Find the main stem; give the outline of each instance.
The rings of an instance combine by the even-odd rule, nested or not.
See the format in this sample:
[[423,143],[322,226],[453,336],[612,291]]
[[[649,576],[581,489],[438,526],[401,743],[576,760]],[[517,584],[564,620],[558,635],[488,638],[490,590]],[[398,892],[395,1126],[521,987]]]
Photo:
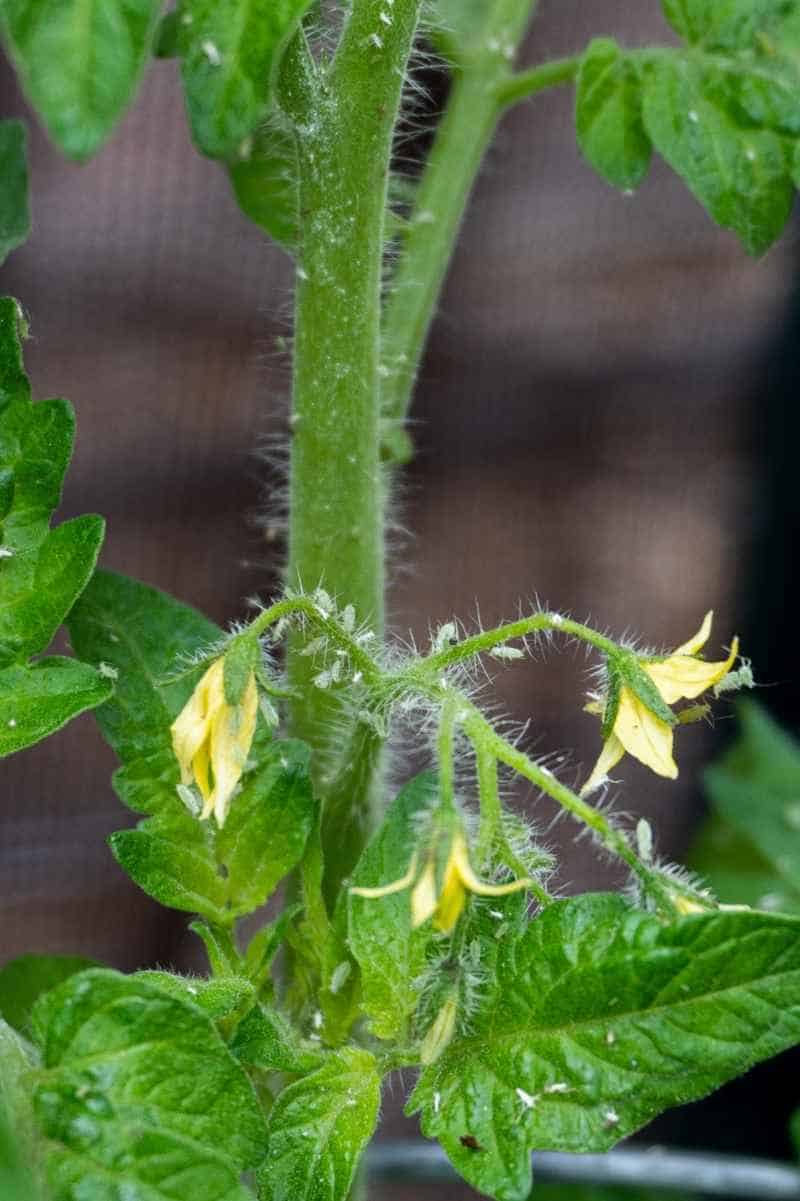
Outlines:
[[[374,0],[355,0],[334,61],[326,71],[316,69],[301,44],[294,46],[293,76],[285,90],[297,131],[301,225],[301,243],[296,292],[288,583],[307,590],[321,586],[337,600],[354,605],[358,619],[381,636],[384,622],[384,482],[380,459],[379,366],[381,281],[387,185],[392,142],[403,80],[415,30],[420,0],[395,0],[391,6]],[[298,634],[289,647],[288,675],[296,697],[291,714],[291,732],[312,745],[315,780],[323,805],[345,757],[343,745],[352,736],[334,696],[313,685],[319,667],[301,654],[303,639]],[[353,811],[370,815],[362,798],[351,798]],[[327,867],[337,858],[336,846],[325,849]]]

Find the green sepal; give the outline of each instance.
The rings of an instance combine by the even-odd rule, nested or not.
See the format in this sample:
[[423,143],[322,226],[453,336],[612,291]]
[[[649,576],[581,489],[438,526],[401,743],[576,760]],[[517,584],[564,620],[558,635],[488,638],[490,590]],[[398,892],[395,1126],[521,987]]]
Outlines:
[[319,1068],[324,1061],[324,1052],[318,1048],[312,1048],[301,1042],[292,1026],[282,1014],[271,1006],[262,1003],[252,1007],[239,1024],[230,1044],[231,1053],[243,1064],[268,1071],[276,1071],[302,1075]]
[[259,129],[240,151],[239,157],[228,166],[228,173],[236,200],[242,212],[288,252],[295,248],[299,235],[299,205],[297,152],[292,134],[279,126],[273,117],[263,128]]
[[[403,1037],[419,999],[416,982],[425,965],[431,935],[430,924],[414,931],[411,926],[410,889],[383,897],[363,898],[350,892],[347,898],[348,928],[348,947],[360,967],[363,1009],[369,1017],[374,1035],[385,1039]],[[353,873],[350,884],[359,887],[380,887],[392,882],[407,870],[417,835],[420,816],[431,810],[437,800],[438,782],[435,773],[426,772],[417,776],[404,787],[389,808],[382,824],[363,853]]]
[[606,690],[602,716],[601,735],[603,742],[607,741],[613,732],[614,725],[618,714],[622,684],[622,679],[614,658],[610,656],[607,659]]
[[368,1051],[352,1047],[330,1054],[320,1068],[285,1088],[279,1093],[268,1119],[268,1155],[258,1175],[259,1201],[344,1201],[348,1196],[360,1157],[375,1128],[380,1100],[380,1078],[376,1060]]
[[0,266],[11,252],[26,241],[30,232],[30,220],[27,157],[27,132],[24,123],[18,120],[0,120]]
[[588,161],[612,186],[627,191],[637,188],[649,169],[652,147],[642,121],[642,93],[639,66],[635,56],[627,55],[612,38],[599,38],[592,41],[582,57],[577,80],[576,101],[576,128],[579,147]]
[[67,157],[84,162],[101,146],[131,100],[151,46],[153,31],[161,5],[159,0],[96,0],[88,6],[81,0],[5,0],[0,13],[0,30],[25,92],[54,142]]
[[77,956],[25,954],[9,961],[0,970],[0,1016],[21,1034],[27,1035],[31,1011],[38,997],[77,973],[99,965],[93,960]]
[[620,650],[609,655],[610,674],[615,673],[619,677],[621,684],[629,688],[642,703],[656,716],[667,725],[674,726],[678,720],[675,714],[663,699],[655,684],[642,667],[638,656],[633,652]]
[[239,635],[233,639],[225,653],[223,661],[223,684],[226,703],[232,707],[239,706],[248,683],[253,675],[260,655],[258,639],[253,635]]

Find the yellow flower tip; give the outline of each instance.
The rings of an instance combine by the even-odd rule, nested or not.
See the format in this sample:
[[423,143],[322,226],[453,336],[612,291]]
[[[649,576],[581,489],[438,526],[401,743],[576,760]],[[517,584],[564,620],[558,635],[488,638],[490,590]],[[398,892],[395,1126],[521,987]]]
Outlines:
[[673,655],[681,655],[692,656],[697,654],[701,650],[708,640],[710,636],[712,627],[714,611],[710,609],[706,614],[697,633],[685,643],[678,647],[673,651]]
[[214,661],[197,684],[191,696],[171,727],[173,748],[180,768],[182,784],[196,784],[204,800],[201,820],[207,820],[213,812],[220,827],[224,824],[232,798],[242,776],[255,732],[258,701],[255,677],[251,672],[238,706],[231,706],[226,702],[224,688],[224,662],[222,657]]

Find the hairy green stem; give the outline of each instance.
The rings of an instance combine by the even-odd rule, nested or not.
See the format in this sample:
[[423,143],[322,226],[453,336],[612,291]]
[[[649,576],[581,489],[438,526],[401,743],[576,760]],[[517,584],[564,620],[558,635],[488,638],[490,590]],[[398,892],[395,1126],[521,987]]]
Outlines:
[[421,179],[409,225],[400,247],[401,257],[384,321],[383,370],[386,377],[383,390],[384,454],[401,462],[410,455],[403,428],[417,372],[469,196],[500,117],[509,105],[546,88],[571,80],[577,71],[578,59],[558,60],[514,76],[510,64],[536,7],[530,0],[503,0],[489,6],[480,46],[454,67],[452,90]]
[[[321,585],[340,602],[353,604],[358,623],[367,623],[380,637],[384,615],[384,488],[379,449],[379,384],[380,296],[387,184],[393,134],[405,71],[416,27],[420,0],[395,0],[388,25],[381,17],[386,7],[377,0],[354,0],[334,62],[315,79],[313,101],[306,105],[308,62],[297,63],[283,90],[297,133],[301,230],[296,297],[288,579],[291,586],[309,590]],[[312,658],[302,655],[304,635],[297,632],[289,642],[288,677],[294,694],[290,716],[291,732],[312,746],[314,779],[324,807],[326,792],[337,775],[348,724],[334,694],[314,686],[315,669]],[[346,872],[335,842],[322,848],[334,887]],[[354,807],[369,811],[369,803],[354,797]]]

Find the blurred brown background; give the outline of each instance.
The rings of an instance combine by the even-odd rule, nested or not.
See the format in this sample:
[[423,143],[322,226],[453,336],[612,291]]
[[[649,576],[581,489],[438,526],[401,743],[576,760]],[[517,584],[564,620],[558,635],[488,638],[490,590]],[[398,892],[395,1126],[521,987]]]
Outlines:
[[[479,611],[486,624],[515,613],[518,600],[534,596],[619,632],[629,626],[651,643],[675,645],[694,631],[707,607],[716,608],[715,653],[744,621],[759,467],[753,448],[763,366],[794,284],[794,232],[760,262],[749,261],[732,236],[715,229],[681,184],[659,161],[633,199],[613,193],[579,158],[572,129],[572,92],[567,88],[519,107],[505,120],[472,202],[422,375],[414,416],[418,456],[397,491],[397,519],[413,533],[400,541],[390,604],[395,629],[424,640],[429,624]],[[109,518],[103,562],[192,601],[221,623],[243,612],[242,597],[275,585],[281,546],[268,538],[267,466],[254,451],[284,437],[289,367],[275,340],[289,330],[291,263],[238,214],[221,171],[190,147],[173,63],[151,65],[138,101],[109,145],[85,168],[66,165],[35,128],[32,137],[34,234],[1,271],[0,288],[21,298],[33,325],[26,356],[37,396],[66,394],[78,409],[78,445],[61,515],[98,510]],[[148,903],[115,865],[103,839],[129,819],[108,787],[112,760],[88,717],[40,746],[5,763],[0,863],[3,958],[26,949],[83,952],[124,968],[187,962],[185,921]],[[565,778],[576,779],[598,751],[597,722],[581,714],[585,661],[570,655],[501,670],[497,688],[512,715],[532,718],[531,740],[537,751],[571,752]],[[680,734],[681,779],[670,785],[626,761],[620,805],[655,821],[660,850],[679,857],[701,812],[700,766],[721,744],[723,725]],[[602,32],[632,44],[667,38],[656,4],[545,0],[523,59],[530,62],[574,51]],[[562,823],[549,836],[563,849],[565,887],[598,887],[612,879]],[[0,68],[0,112],[25,114],[10,72]],[[553,812],[535,797],[527,800],[547,827]]]

